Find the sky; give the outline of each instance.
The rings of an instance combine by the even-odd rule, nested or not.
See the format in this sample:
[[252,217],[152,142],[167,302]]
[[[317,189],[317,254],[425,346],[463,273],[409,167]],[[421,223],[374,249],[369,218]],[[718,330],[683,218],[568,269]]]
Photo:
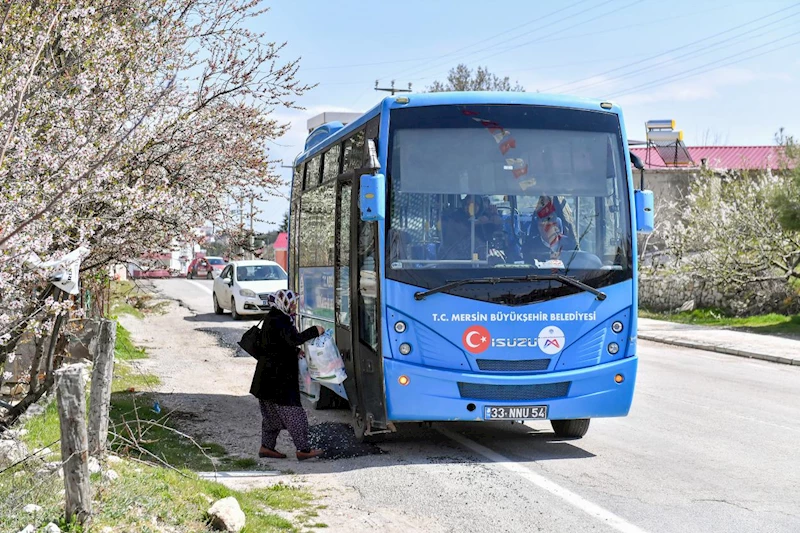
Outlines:
[[[275,109],[275,117],[292,125],[288,135],[268,143],[270,155],[288,166],[303,149],[307,119],[324,111],[367,111],[388,94],[373,90],[377,79],[384,88],[396,79],[396,87],[424,91],[434,80],[444,80],[451,68],[462,62],[473,69],[481,65],[501,77],[508,76],[530,92],[559,93],[613,100],[622,106],[629,139],[644,140],[647,119],[674,119],[687,145],[771,145],[779,127],[800,137],[800,2],[776,0],[499,0],[406,0],[401,2],[340,0],[293,0],[263,3],[271,9],[253,21],[252,28],[265,33],[268,40],[287,43],[280,56],[284,60],[300,58],[299,80],[317,86],[296,101],[304,110]],[[274,229],[288,207],[287,198],[275,198],[261,205],[259,231]],[[280,168],[282,178],[290,180],[291,169]]]

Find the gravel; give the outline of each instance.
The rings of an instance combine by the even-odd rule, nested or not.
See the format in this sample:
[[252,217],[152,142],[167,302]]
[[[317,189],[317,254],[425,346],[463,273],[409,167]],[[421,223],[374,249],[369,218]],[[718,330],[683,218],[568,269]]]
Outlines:
[[353,458],[370,455],[375,455],[385,453],[382,449],[373,444],[357,442],[352,428],[349,424],[332,422],[324,422],[310,427],[309,434],[311,447],[325,450],[325,453],[319,458],[332,460]]

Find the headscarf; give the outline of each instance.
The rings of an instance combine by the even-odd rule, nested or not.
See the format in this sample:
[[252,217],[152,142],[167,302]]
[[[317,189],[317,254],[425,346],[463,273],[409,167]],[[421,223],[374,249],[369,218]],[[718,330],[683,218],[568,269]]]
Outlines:
[[552,258],[558,258],[561,251],[561,240],[563,236],[563,223],[556,213],[556,208],[552,197],[548,196],[541,196],[536,207],[536,214],[538,218],[538,226],[541,239],[550,249]]
[[298,295],[292,291],[281,289],[270,295],[268,302],[272,307],[277,309],[286,315],[290,317],[293,323],[295,322],[295,317],[291,310],[298,299]]

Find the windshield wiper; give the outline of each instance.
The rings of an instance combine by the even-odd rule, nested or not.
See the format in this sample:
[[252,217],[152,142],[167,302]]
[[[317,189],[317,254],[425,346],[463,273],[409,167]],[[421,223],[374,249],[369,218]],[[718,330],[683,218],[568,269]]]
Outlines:
[[572,277],[561,274],[554,274],[540,275],[533,274],[524,276],[494,277],[467,279],[453,281],[425,291],[416,292],[414,295],[415,300],[422,300],[431,295],[452,289],[461,286],[471,284],[481,284],[516,283],[539,281],[557,281],[565,285],[569,285],[595,295],[597,300],[602,301],[608,298],[606,294]]

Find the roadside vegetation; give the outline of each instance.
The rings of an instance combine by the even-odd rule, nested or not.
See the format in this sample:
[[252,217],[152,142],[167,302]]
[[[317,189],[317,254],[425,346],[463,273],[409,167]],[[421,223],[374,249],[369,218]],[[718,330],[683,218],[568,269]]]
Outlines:
[[[129,332],[118,323],[110,416],[110,449],[113,457],[102,465],[102,473],[92,474],[93,512],[90,529],[58,520],[63,514],[63,480],[59,477],[57,468],[47,467],[61,460],[59,448],[59,420],[56,402],[52,401],[39,413],[25,422],[21,439],[36,456],[0,474],[0,531],[19,531],[29,524],[42,528],[49,522],[54,522],[67,532],[99,531],[104,527],[111,527],[113,531],[138,532],[209,532],[206,513],[214,501],[231,496],[235,497],[248,520],[243,533],[311,531],[326,526],[317,522],[317,507],[309,492],[283,483],[260,489],[245,491],[232,490],[219,483],[200,478],[195,472],[204,472],[259,469],[255,459],[229,456],[223,447],[211,442],[200,442],[175,428],[175,421],[190,414],[164,409],[158,403],[154,388],[159,382],[158,377],[142,371],[136,362],[147,358],[147,353],[133,343]],[[130,285],[123,282],[114,282],[112,309],[125,309],[123,294],[129,294]],[[32,514],[24,512],[22,508],[31,503],[42,508]],[[146,306],[131,315],[141,317],[153,306]]]
[[775,335],[800,338],[800,315],[784,315],[775,313],[745,317],[735,317],[729,316],[719,309],[700,309],[691,311],[672,313],[657,313],[644,310],[640,310],[640,317],[662,320],[666,320],[679,323],[720,327],[768,335]]

